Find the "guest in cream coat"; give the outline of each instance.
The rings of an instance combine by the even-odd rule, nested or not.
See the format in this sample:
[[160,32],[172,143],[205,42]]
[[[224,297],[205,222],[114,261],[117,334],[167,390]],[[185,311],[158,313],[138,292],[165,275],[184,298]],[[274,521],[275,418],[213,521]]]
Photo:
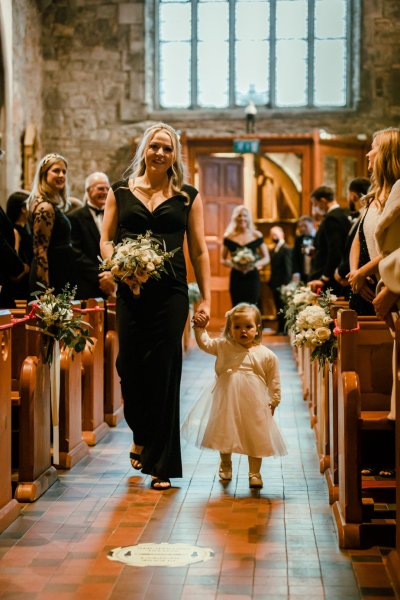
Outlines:
[[[372,187],[382,208],[375,232],[377,247],[381,257],[378,267],[380,278],[377,288],[377,294],[373,302],[377,316],[387,322],[391,329],[394,337],[394,320],[399,316],[400,300],[400,129],[392,128],[379,131],[374,135],[371,151],[377,153],[373,162]],[[396,385],[393,385],[390,418],[395,419]],[[393,367],[394,383],[397,383],[397,360],[394,347],[393,358]]]

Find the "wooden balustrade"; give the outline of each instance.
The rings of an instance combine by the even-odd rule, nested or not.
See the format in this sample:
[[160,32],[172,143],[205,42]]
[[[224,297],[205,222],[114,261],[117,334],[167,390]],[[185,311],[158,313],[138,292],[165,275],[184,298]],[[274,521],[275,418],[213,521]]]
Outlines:
[[0,470],[1,474],[0,483],[0,533],[6,529],[17,517],[20,511],[20,505],[16,500],[12,498],[12,492],[11,475],[12,471],[11,458],[11,367],[12,345],[12,333],[11,312],[7,310],[0,310],[0,358]]

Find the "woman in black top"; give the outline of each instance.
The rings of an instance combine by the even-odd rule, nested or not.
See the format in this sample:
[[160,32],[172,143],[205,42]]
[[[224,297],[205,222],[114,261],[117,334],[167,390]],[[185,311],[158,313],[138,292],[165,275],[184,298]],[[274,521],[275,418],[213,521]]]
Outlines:
[[[231,298],[232,307],[241,302],[259,304],[261,287],[259,274],[259,270],[270,262],[269,253],[261,232],[255,229],[249,210],[244,205],[238,205],[233,211],[231,220],[224,234],[221,261],[224,265],[231,268],[229,289]],[[246,263],[244,257],[248,255],[250,262]]]

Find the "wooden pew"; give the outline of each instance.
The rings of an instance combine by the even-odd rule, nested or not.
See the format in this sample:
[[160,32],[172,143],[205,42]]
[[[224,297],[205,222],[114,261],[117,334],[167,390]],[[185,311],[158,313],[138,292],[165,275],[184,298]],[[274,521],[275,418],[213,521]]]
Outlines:
[[385,566],[393,587],[395,591],[396,597],[400,597],[400,319],[397,314],[395,317],[395,353],[397,360],[396,394],[396,548],[387,555]]
[[10,311],[6,310],[0,310],[0,470],[1,474],[0,481],[0,533],[6,529],[18,516],[20,512],[20,505],[12,496],[11,471],[12,473],[11,456],[11,367],[12,345],[12,316]]
[[123,419],[123,412],[122,397],[120,381],[116,368],[116,361],[119,347],[116,320],[116,313],[115,304],[107,304],[106,309],[106,320],[104,350],[104,417],[106,422],[109,426],[114,427]]
[[13,356],[16,365],[21,364],[18,389],[13,391],[13,405],[17,408],[19,433],[18,438],[18,481],[15,492],[15,498],[21,502],[33,502],[43,494],[58,478],[56,469],[51,465],[51,451],[50,428],[51,417],[50,406],[50,381],[48,365],[44,365],[38,358],[39,350],[33,355],[26,356],[23,360],[19,353],[27,349],[40,348],[42,334],[31,331],[25,331],[24,321],[14,324],[13,332],[20,341],[23,336],[22,330],[26,335],[27,342],[14,349]]
[[104,301],[101,297],[96,299],[89,299],[86,303],[87,313],[83,308],[84,320],[91,325],[90,336],[94,341],[93,345],[87,343],[85,350],[82,353],[82,439],[90,446],[94,445],[104,437],[109,431],[109,427],[104,418]]
[[[82,438],[82,362],[80,353],[71,355],[67,348],[62,348],[60,360],[60,391],[59,414],[59,464],[53,463],[57,467],[65,469],[70,469],[81,459],[89,454],[89,448],[86,442]],[[73,308],[80,308],[81,304],[79,301],[72,301]]]
[[357,316],[354,311],[344,310],[338,313],[338,328],[347,331],[338,335],[339,348],[338,367],[338,400],[339,500],[333,504],[333,510],[340,548],[357,548],[375,545],[393,546],[395,527],[393,515],[390,510],[377,512],[375,503],[378,499],[382,503],[393,503],[393,484],[389,481],[378,482],[370,478],[361,478],[363,440],[368,432],[387,432],[387,436],[393,435],[393,423],[387,419],[390,406],[390,399],[392,383],[392,338],[388,328],[383,326],[380,321],[370,322],[357,332]]

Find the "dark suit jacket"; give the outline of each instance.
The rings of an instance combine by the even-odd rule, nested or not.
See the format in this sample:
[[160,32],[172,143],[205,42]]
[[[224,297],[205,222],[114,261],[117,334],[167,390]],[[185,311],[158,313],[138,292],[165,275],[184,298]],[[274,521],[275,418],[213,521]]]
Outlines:
[[[71,225],[71,237],[73,246],[85,259],[85,263],[90,262],[95,269],[99,269],[100,241],[100,233],[93,218],[91,211],[87,206],[85,206],[74,211],[68,215]],[[92,284],[92,288],[90,291],[90,297],[100,297],[104,295],[98,286]]]
[[276,253],[274,250],[270,251],[271,271],[271,275],[269,283],[271,289],[276,290],[290,282],[292,273],[292,250],[285,242]]
[[314,246],[314,237],[309,235],[296,235],[294,245],[292,256],[292,274],[296,273],[300,273],[300,278],[302,282],[307,282],[308,276],[305,272],[305,256],[302,251],[304,244],[304,240],[310,240]]
[[13,287],[12,277],[16,277],[21,274],[24,269],[24,265],[15,250],[15,243],[14,228],[12,223],[0,206],[0,284],[1,288],[0,295],[0,308],[9,308],[14,306]]
[[341,293],[342,289],[334,279],[334,273],[340,262],[345,247],[347,236],[351,226],[347,211],[340,207],[332,210],[326,214],[319,227],[315,239],[315,251],[313,259],[313,269],[309,279],[320,279],[323,275],[330,278],[325,287],[330,287],[337,293]]

